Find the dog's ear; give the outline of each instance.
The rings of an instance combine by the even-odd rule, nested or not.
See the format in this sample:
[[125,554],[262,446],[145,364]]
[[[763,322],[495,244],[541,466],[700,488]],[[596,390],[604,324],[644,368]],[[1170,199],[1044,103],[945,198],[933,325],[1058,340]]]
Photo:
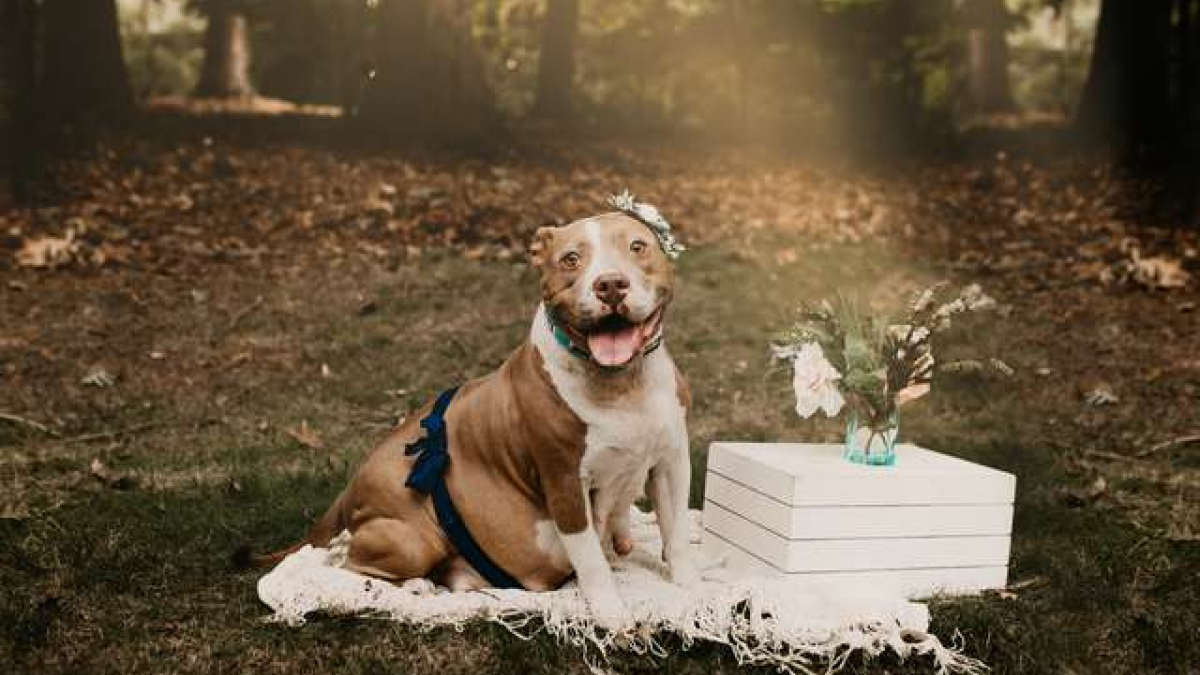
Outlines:
[[531,265],[539,270],[550,256],[552,242],[555,235],[556,227],[540,227],[536,232],[530,245],[530,257]]

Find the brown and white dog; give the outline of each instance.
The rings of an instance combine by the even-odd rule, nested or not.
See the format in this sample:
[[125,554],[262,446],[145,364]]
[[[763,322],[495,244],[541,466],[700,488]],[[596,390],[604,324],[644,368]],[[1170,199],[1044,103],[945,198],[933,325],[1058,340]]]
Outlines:
[[[622,213],[611,213],[536,232],[531,262],[540,273],[543,301],[537,309],[528,338],[496,372],[463,385],[445,414],[450,460],[444,474],[447,490],[478,545],[527,590],[553,589],[574,574],[598,623],[615,628],[629,627],[629,618],[615,586],[606,550],[624,555],[632,548],[627,512],[644,490],[654,504],[671,580],[686,585],[699,580],[689,549],[687,514],[690,466],[685,414],[690,401],[686,383],[660,341],[664,314],[674,292],[671,264],[648,226]],[[457,590],[481,589],[488,584],[455,549],[440,526],[429,497],[404,485],[415,461],[404,449],[423,435],[417,421],[429,413],[432,402],[411,417],[365,459],[353,479],[302,543],[282,552],[254,558],[257,564],[273,564],[306,543],[324,545],[342,530],[350,530],[348,568],[396,581],[427,576]]]

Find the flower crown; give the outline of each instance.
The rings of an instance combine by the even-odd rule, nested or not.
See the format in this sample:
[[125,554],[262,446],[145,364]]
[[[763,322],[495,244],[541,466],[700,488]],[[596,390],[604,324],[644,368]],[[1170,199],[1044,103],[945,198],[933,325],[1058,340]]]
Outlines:
[[614,194],[609,197],[608,204],[620,211],[646,225],[656,236],[664,253],[672,260],[676,259],[686,248],[677,241],[671,231],[671,225],[659,212],[656,207],[650,204],[637,202],[634,196],[627,189],[620,194]]

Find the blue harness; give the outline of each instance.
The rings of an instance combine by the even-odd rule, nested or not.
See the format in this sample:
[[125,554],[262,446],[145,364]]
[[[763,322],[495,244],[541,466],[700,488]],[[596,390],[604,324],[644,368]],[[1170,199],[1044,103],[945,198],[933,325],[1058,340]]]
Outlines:
[[449,459],[445,413],[458,388],[454,387],[440,394],[428,416],[419,421],[426,433],[424,437],[407,446],[405,455],[419,455],[406,482],[406,486],[431,497],[439,524],[455,548],[482,577],[495,587],[522,589],[522,585],[492,560],[473,538],[448,492],[444,476]]

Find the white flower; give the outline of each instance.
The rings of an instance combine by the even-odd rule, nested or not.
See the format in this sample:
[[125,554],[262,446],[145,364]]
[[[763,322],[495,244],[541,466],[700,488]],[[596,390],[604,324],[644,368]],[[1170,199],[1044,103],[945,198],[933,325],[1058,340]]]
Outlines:
[[934,314],[935,318],[947,318],[967,310],[967,304],[962,298],[958,298],[950,302],[941,306]]
[[962,296],[968,311],[984,311],[994,309],[997,305],[996,301],[991,297],[985,294],[979,284],[971,284],[964,289]]
[[677,241],[673,235],[670,224],[653,205],[636,201],[635,197],[626,189],[619,195],[610,195],[609,200],[610,205],[645,224],[657,238],[664,253],[671,259],[676,259],[686,248]]
[[794,374],[793,385],[797,401],[796,411],[799,416],[806,419],[812,416],[818,409],[824,411],[826,416],[831,417],[839,413],[845,402],[837,384],[842,376],[825,357],[820,346],[815,343],[805,343],[793,355]]
[[[919,326],[914,329],[908,324],[896,324],[888,326],[888,333],[897,340],[903,340],[909,337],[908,345],[917,345],[923,340],[929,337],[930,333],[926,327]],[[911,338],[909,336],[910,329],[912,332]]]
[[770,346],[774,358],[780,360],[793,360],[799,353],[800,349],[800,345],[796,344],[771,344]]

